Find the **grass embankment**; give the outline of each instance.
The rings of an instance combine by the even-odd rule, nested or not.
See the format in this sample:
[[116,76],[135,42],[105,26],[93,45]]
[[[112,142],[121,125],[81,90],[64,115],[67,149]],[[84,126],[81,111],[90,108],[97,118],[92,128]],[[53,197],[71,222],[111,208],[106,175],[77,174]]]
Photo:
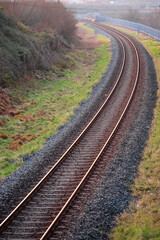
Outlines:
[[[48,30],[43,31],[38,31],[29,26],[28,26],[16,21],[9,16],[0,11],[0,88],[10,88],[10,83],[16,83],[17,79],[21,78],[23,82],[23,76],[32,72],[39,71],[48,71],[55,62],[60,58],[67,47],[70,47],[70,43],[60,34],[56,33],[53,29],[48,28]],[[1,106],[0,108],[0,115],[1,113]],[[74,34],[73,39],[74,41]],[[2,110],[5,111],[5,109]]]
[[[56,133],[58,128],[69,120],[73,115],[75,110],[80,102],[87,98],[92,91],[92,87],[99,82],[109,63],[111,55],[109,47],[110,47],[110,41],[106,38],[102,36],[94,34],[94,31],[89,28],[85,27],[81,24],[79,27],[78,31],[81,38],[81,48],[68,51],[68,53],[65,57],[64,61],[61,60],[54,69],[43,76],[31,77],[22,83],[15,82],[10,89],[10,92],[18,113],[12,117],[7,115],[3,116],[0,116],[1,129],[0,146],[0,162],[1,168],[0,177],[4,177],[10,174],[23,164],[22,159],[24,156],[35,152],[42,148],[48,137]],[[87,44],[92,38],[92,49],[88,48]]]
[[[157,105],[154,112],[154,118],[151,130],[149,139],[143,155],[143,160],[140,165],[139,170],[139,176],[135,180],[135,182],[132,187],[133,195],[137,198],[130,206],[130,210],[122,214],[121,219],[117,221],[117,227],[113,231],[111,235],[111,239],[118,240],[160,240],[160,89],[158,92],[158,98]],[[119,29],[135,37],[139,41],[143,44],[153,58],[157,74],[157,79],[160,87],[160,43],[147,36],[141,35],[141,33],[138,37],[137,33],[129,30],[127,30],[121,27],[116,27]]]

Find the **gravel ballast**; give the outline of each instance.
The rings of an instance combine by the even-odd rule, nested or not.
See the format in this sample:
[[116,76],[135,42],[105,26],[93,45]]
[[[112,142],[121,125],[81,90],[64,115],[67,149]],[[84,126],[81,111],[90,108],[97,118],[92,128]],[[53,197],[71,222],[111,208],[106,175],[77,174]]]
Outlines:
[[[110,231],[115,223],[115,217],[124,211],[132,199],[130,188],[137,173],[138,167],[141,160],[142,153],[146,143],[153,116],[153,110],[155,106],[157,86],[156,77],[153,62],[151,58],[144,48],[141,46],[146,63],[145,85],[143,95],[137,108],[136,115],[132,123],[126,131],[124,140],[118,153],[103,176],[100,184],[95,190],[94,194],[88,203],[84,211],[75,224],[74,228],[67,239],[107,239]],[[86,101],[82,102],[77,110],[75,115],[67,124],[60,128],[57,134],[49,138],[43,149],[34,154],[31,155],[24,158],[25,163],[13,174],[4,180],[0,188],[2,210],[3,214],[2,219],[13,207],[31,188],[41,177],[39,173],[47,171],[47,165],[56,161],[70,143],[75,139],[76,135],[74,133],[78,126],[80,131],[85,126],[87,122],[93,115],[97,107],[99,107],[103,100],[102,95],[109,87],[113,83],[116,73],[112,71],[117,68],[118,63],[120,60],[119,48],[117,43],[111,36],[112,44],[112,59],[108,69],[100,83],[95,86],[91,95]],[[100,30],[95,31],[100,34],[109,35]],[[96,107],[94,106],[96,101]]]

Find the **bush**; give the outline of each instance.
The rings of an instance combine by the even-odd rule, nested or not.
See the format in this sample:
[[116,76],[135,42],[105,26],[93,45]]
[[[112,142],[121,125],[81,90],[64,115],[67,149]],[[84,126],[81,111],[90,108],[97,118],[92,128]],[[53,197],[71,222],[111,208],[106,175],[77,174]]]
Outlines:
[[31,34],[27,32],[27,29],[23,29],[22,25],[19,26],[12,18],[8,17],[0,10],[0,83],[2,87],[7,87],[9,83],[14,82],[17,77],[22,76],[27,72],[38,70],[49,70],[52,64],[56,62],[59,57],[59,48],[63,49],[64,47],[68,46],[66,41],[60,36],[51,32],[42,32],[38,32],[38,34]]
[[11,2],[5,3],[7,2],[1,2],[1,4],[4,8],[5,13],[6,13],[15,18],[16,20],[21,22],[26,25],[31,26],[34,30],[43,31],[49,30],[47,29],[52,30],[58,33],[58,34],[62,34],[64,38],[65,38],[70,41],[74,34],[76,29],[75,25],[76,21],[70,11],[67,10],[62,3],[58,2],[46,2],[42,0],[40,1],[29,1],[17,2],[13,3]]

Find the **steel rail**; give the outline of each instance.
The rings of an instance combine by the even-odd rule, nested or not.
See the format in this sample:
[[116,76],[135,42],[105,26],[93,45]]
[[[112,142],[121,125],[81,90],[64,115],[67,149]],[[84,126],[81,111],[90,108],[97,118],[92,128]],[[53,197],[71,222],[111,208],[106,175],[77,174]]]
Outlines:
[[100,108],[91,120],[80,134],[76,139],[66,151],[59,159],[54,165],[46,174],[35,186],[26,196],[13,210],[1,223],[0,226],[0,232],[8,223],[18,212],[22,207],[40,187],[44,182],[57,168],[63,161],[68,154],[78,142],[87,131],[94,122],[105,106],[111,97],[117,86],[120,80],[124,68],[126,56],[124,47],[122,41],[115,36],[114,36],[119,42],[122,48],[123,56],[122,64],[121,67],[120,72],[116,81],[111,91],[106,99]]
[[[54,228],[57,224],[60,219],[75,197],[78,192],[89,176],[91,172],[95,166],[99,159],[102,155],[107,146],[118,128],[128,109],[135,92],[138,80],[140,66],[140,62],[138,52],[135,46],[129,38],[122,34],[121,36],[123,35],[124,38],[131,43],[134,49],[136,54],[137,64],[137,69],[136,74],[135,81],[131,94],[127,103],[118,121],[115,126],[106,142],[101,150],[88,170],[76,188],[66,202],[59,212],[50,225],[46,231],[40,239],[41,240],[43,240],[47,238],[50,233],[51,230],[52,232]],[[95,24],[91,23],[89,24],[93,25]],[[106,28],[105,30],[101,28],[102,30],[106,31]]]

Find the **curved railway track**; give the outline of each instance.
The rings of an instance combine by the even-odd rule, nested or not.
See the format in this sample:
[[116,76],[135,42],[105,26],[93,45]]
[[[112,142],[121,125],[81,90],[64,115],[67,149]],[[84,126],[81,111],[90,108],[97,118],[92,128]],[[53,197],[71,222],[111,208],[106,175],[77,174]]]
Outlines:
[[103,153],[107,148],[120,125],[128,109],[134,95],[137,85],[140,67],[140,63],[138,53],[134,44],[128,37],[123,34],[101,25],[91,23],[95,26],[109,33],[116,38],[121,49],[122,57],[121,65],[118,76],[112,89],[101,107],[83,131],[58,161],[33,189],[6,218],[0,225],[1,234],[0,235],[0,239],[38,239],[42,240],[48,238],[50,234],[54,235],[54,229],[61,219],[72,202],[91,174],[97,163],[100,159]]

